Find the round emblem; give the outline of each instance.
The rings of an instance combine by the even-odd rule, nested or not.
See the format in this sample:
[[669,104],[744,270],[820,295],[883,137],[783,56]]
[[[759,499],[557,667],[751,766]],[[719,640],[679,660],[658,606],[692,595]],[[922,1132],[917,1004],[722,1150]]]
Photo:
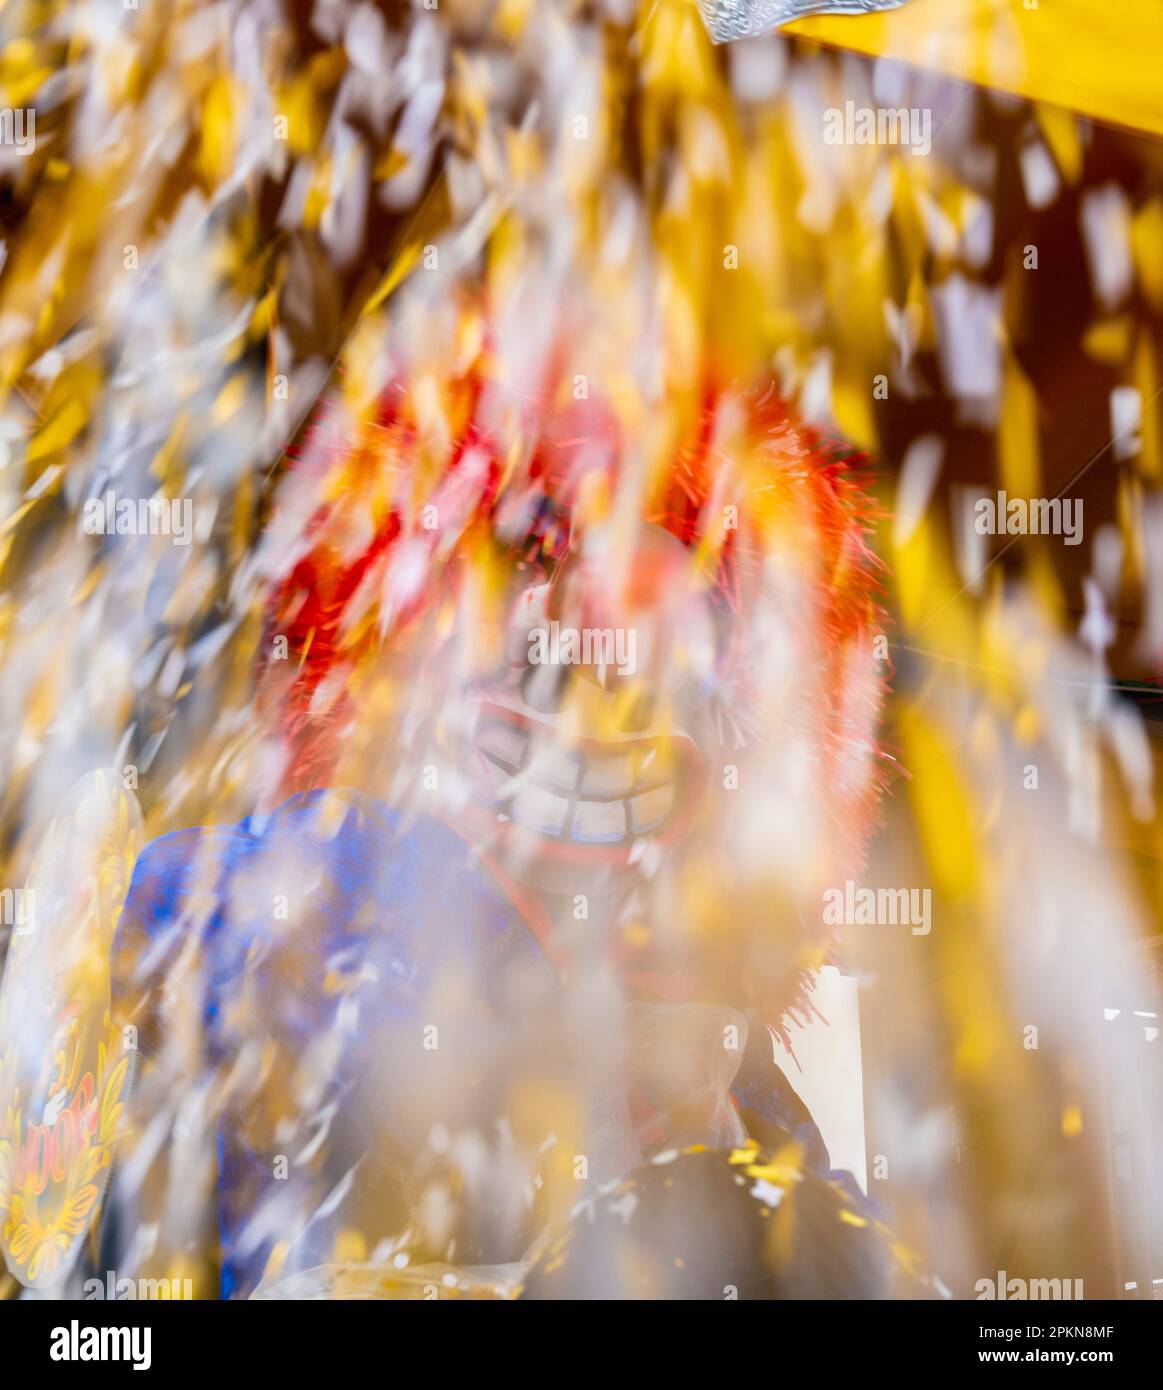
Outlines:
[[120,1121],[133,1080],[136,1049],[111,1015],[110,958],[113,936],[144,835],[138,802],[115,772],[102,770],[88,774],[67,794],[38,849],[26,884],[6,905],[12,929],[0,992],[0,1248],[11,1274],[27,1288],[51,1288],[65,1277],[98,1213],[110,1170]]

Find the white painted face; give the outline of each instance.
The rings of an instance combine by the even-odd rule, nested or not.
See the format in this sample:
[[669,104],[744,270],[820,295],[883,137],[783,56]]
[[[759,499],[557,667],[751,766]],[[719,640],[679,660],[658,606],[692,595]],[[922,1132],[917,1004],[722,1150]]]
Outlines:
[[[596,874],[622,880],[654,845],[668,846],[685,830],[702,778],[702,758],[687,730],[696,721],[698,689],[714,666],[714,629],[707,601],[673,581],[690,573],[687,551],[666,533],[657,532],[642,549],[614,597],[594,580],[594,563],[567,566],[554,583],[530,587],[517,598],[507,635],[504,669],[482,694],[474,741],[471,783],[480,827],[489,821],[506,867],[518,877],[565,891],[579,881],[593,886]],[[651,569],[649,585],[636,584],[634,568]]]

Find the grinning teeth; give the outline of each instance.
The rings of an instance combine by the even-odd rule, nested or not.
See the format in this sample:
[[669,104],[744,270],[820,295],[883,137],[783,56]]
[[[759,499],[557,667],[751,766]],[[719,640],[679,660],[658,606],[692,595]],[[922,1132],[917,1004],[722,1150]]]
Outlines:
[[577,758],[545,741],[539,741],[535,745],[526,770],[531,781],[538,784],[551,786],[570,792],[577,784],[579,769]]
[[635,833],[645,833],[662,823],[670,813],[674,800],[673,788],[668,785],[656,788],[633,799],[630,803],[630,808],[632,827]]
[[481,751],[493,759],[507,764],[510,768],[515,769],[521,765],[528,739],[525,733],[514,726],[497,723],[485,725],[478,735],[477,744]]
[[616,801],[581,801],[577,804],[572,825],[572,838],[584,841],[618,841],[624,837],[626,828],[626,815],[624,802]]
[[653,832],[670,816],[676,799],[673,782],[634,793],[653,772],[652,781],[666,776],[658,744],[579,756],[547,739],[501,721],[490,720],[478,729],[476,744],[484,780],[477,786],[502,820],[510,819],[543,835],[565,836],[580,844],[611,844]]
[[633,766],[629,752],[609,755],[592,755],[587,758],[581,784],[582,795],[590,795],[615,797],[629,795],[633,789]]
[[568,801],[537,786],[525,785],[515,795],[509,807],[510,812],[515,820],[547,833],[557,834],[563,829],[568,811]]

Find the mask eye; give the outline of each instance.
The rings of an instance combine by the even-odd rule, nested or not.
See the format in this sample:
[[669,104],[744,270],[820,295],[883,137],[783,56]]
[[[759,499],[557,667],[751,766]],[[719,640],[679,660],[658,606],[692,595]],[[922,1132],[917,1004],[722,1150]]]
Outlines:
[[527,705],[540,713],[551,714],[559,711],[564,701],[569,679],[569,671],[559,665],[530,665],[522,677],[521,686],[522,697]]
[[619,712],[621,728],[627,733],[641,733],[650,730],[654,718],[656,701],[654,695],[640,685],[635,689],[625,692]]

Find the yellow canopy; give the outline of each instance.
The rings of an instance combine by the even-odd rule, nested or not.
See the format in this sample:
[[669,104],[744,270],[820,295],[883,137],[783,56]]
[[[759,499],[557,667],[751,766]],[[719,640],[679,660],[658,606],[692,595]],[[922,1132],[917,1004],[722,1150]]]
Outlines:
[[1163,4],[1158,0],[979,0],[909,0],[902,9],[870,15],[813,17],[788,25],[785,32],[865,54],[894,58],[926,69],[1067,108],[1103,121],[1163,136]]

